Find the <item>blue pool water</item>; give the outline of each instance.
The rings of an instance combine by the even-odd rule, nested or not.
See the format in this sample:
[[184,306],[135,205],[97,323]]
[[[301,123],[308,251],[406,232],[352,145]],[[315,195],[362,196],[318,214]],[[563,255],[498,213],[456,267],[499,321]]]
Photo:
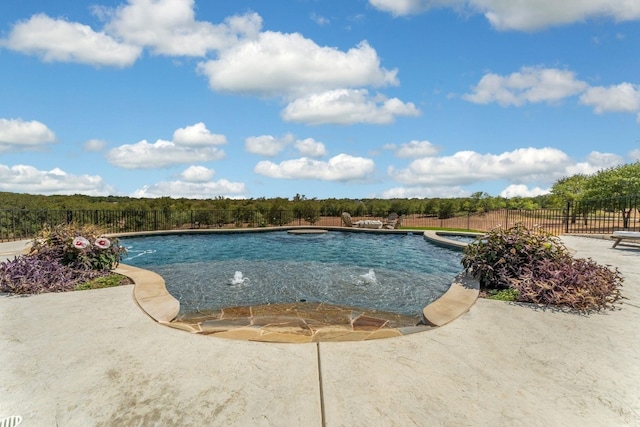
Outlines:
[[365,233],[335,232],[299,235],[289,234],[285,231],[254,233],[192,234],[121,238],[121,242],[128,250],[127,258],[122,262],[156,272],[164,277],[168,291],[181,302],[180,312],[185,313],[219,309],[224,307],[297,302],[317,302],[387,311],[408,315],[421,314],[422,308],[445,293],[453,279],[461,270],[461,253],[438,247],[427,242],[421,235],[401,234],[385,235]]

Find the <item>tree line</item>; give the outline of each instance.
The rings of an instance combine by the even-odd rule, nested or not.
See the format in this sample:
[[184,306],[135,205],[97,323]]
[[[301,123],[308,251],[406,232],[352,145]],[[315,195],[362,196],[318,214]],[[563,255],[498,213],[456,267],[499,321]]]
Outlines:
[[599,171],[593,175],[578,174],[557,180],[553,185],[549,194],[532,197],[514,197],[509,199],[498,196],[492,196],[485,192],[477,192],[468,197],[447,198],[347,199],[330,198],[326,199],[308,198],[302,194],[297,194],[290,198],[264,198],[232,199],[214,196],[210,199],[197,199],[162,197],[158,198],[135,198],[123,196],[53,195],[39,195],[5,192],[0,192],[0,209],[43,210],[103,210],[136,211],[254,211],[271,218],[275,212],[290,211],[296,218],[316,218],[320,216],[340,216],[344,211],[356,216],[385,216],[392,212],[402,215],[419,214],[449,219],[459,213],[481,213],[501,209],[521,209],[526,210],[564,208],[568,202],[583,202],[587,200],[612,198],[640,194],[640,161]]
[[391,212],[408,215],[419,214],[448,217],[458,212],[484,212],[499,209],[532,209],[556,207],[562,205],[551,195],[546,195],[528,198],[517,197],[513,198],[494,197],[482,192],[477,192],[468,197],[457,198],[363,199],[330,198],[326,199],[308,198],[304,195],[297,194],[290,198],[266,198],[232,199],[220,197],[209,199],[197,199],[162,197],[158,198],[136,198],[121,196],[53,195],[48,196],[5,192],[0,192],[0,209],[41,210],[118,210],[123,211],[178,210],[201,211],[257,211],[264,214],[275,211],[293,211],[297,217],[304,217],[306,212],[313,211],[322,216],[339,216],[344,212],[349,212],[355,216],[384,216]]

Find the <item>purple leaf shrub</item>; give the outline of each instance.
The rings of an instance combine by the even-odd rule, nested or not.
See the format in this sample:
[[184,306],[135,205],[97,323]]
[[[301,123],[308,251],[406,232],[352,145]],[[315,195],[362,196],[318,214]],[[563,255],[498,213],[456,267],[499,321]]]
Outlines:
[[52,228],[47,227],[34,239],[30,253],[5,262],[0,262],[0,292],[14,293],[18,294],[67,291],[75,289],[78,284],[109,274],[112,268],[116,267],[126,252],[116,239],[108,239],[102,236],[96,227],[63,224]]
[[566,306],[582,312],[610,307],[620,298],[620,290],[623,279],[617,268],[613,270],[605,266],[600,265],[591,259],[574,258],[569,257],[557,260],[547,260],[538,262],[534,267],[525,269],[519,277],[510,279],[510,286],[519,291],[519,301],[549,305]]
[[466,247],[462,263],[469,273],[480,281],[481,289],[488,290],[513,289],[518,291],[517,301],[549,305],[562,306],[582,312],[610,308],[621,298],[620,291],[623,279],[618,270],[603,266],[590,259],[574,259],[559,238],[539,229],[528,229],[520,223],[508,229],[498,228],[490,231],[484,238]]
[[24,255],[5,262],[0,262],[0,292],[20,294],[28,294],[48,292],[60,292],[72,290],[79,284],[101,276],[108,275],[109,271],[89,270],[81,270],[62,264],[58,259],[40,255]]

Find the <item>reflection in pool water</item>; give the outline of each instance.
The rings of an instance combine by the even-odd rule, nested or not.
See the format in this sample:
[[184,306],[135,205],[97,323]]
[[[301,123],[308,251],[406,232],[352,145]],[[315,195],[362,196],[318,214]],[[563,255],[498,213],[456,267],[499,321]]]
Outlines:
[[445,293],[453,279],[460,271],[461,253],[438,247],[426,242],[421,235],[332,232],[324,234],[294,235],[282,230],[256,233],[188,234],[122,238],[121,242],[128,248],[128,258],[123,262],[153,271],[164,277],[168,291],[181,302],[180,313],[220,309],[225,307],[297,302],[318,302],[386,311],[415,316],[422,308]]

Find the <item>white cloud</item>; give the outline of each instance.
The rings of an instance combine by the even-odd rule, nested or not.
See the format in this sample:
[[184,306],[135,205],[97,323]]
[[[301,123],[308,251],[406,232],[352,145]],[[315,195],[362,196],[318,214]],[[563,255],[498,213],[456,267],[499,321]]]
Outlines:
[[388,124],[393,122],[397,116],[418,116],[420,112],[413,103],[404,103],[396,98],[389,99],[379,95],[372,97],[366,89],[336,89],[325,92],[311,94],[292,102],[282,111],[282,116],[285,121],[300,122],[317,125],[322,124],[342,124],[346,125],[355,123]]
[[203,62],[198,65],[198,70],[207,77],[211,90],[265,96],[283,96],[295,97],[312,91],[316,92],[341,87],[351,87],[397,85],[396,70],[389,71],[381,67],[376,51],[364,42],[344,52],[332,47],[323,47],[297,33],[287,34],[276,32],[261,32],[256,39],[246,40],[228,49],[221,51],[217,59]]
[[495,0],[470,0],[470,5],[484,12],[485,16],[496,29],[503,30],[518,30],[531,31],[550,26],[569,24],[602,17],[622,21],[636,20],[640,18],[640,3],[635,0],[565,0],[561,2],[554,0],[513,1]]
[[168,197],[178,198],[205,199],[215,198],[219,196],[231,198],[243,198],[247,191],[245,184],[238,182],[232,182],[223,179],[213,182],[201,182],[169,181],[161,182],[143,187],[135,191],[131,197],[147,198]]
[[640,162],[640,147],[639,149],[635,149],[630,151],[628,154],[628,158],[633,162]]
[[36,194],[84,194],[94,196],[102,196],[114,193],[113,188],[107,185],[100,176],[82,175],[71,175],[58,168],[47,171],[41,171],[32,166],[26,165],[18,165],[12,166],[0,165],[0,191]]
[[56,142],[55,134],[45,125],[38,121],[24,121],[20,118],[16,119],[6,119],[0,118],[0,152],[7,151],[15,151],[27,149],[40,149],[46,144]]
[[182,146],[170,141],[162,140],[158,140],[154,143],[149,143],[146,139],[134,144],[126,144],[112,149],[107,152],[106,157],[109,162],[116,166],[128,169],[146,169],[166,167],[178,164],[201,162],[220,159],[224,157],[224,151],[214,147],[199,147],[195,148],[187,146]]
[[174,132],[175,141],[158,140],[154,143],[149,143],[146,139],[134,144],[126,144],[109,150],[106,154],[106,159],[113,165],[128,169],[146,169],[166,167],[179,164],[192,163],[200,163],[212,160],[219,160],[225,156],[225,152],[213,145],[226,143],[226,136],[210,134],[202,122],[195,125],[179,129]]
[[362,179],[373,172],[375,168],[373,160],[360,157],[355,157],[344,154],[339,154],[326,162],[305,158],[296,159],[284,161],[278,164],[268,161],[262,161],[257,164],[254,169],[255,173],[272,178],[289,179],[312,179],[326,181],[349,181]]
[[625,82],[615,86],[603,87],[590,87],[580,98],[580,102],[586,105],[593,106],[595,113],[600,114],[606,112],[627,112],[631,113],[640,111],[640,86]]
[[408,158],[431,157],[436,156],[440,152],[441,148],[437,146],[426,140],[422,141],[414,140],[407,143],[401,144],[395,153],[396,156],[402,158]]
[[542,189],[539,187],[530,188],[523,184],[512,184],[503,190],[498,196],[506,198],[523,197],[534,197],[550,193],[550,189]]
[[[386,198],[427,198],[442,197],[446,198],[467,197],[472,193],[462,187],[467,185],[495,181],[507,181],[507,187],[499,193],[499,197],[533,197],[549,193],[551,185],[560,178],[580,174],[589,175],[601,170],[625,163],[624,158],[616,154],[593,151],[581,162],[574,162],[563,152],[553,148],[524,148],[496,155],[471,152],[460,152],[448,157],[419,159],[411,163],[407,169],[397,171],[393,168],[389,168],[389,176],[407,186],[392,188],[383,192],[379,197]],[[640,149],[630,152],[628,157],[633,160],[635,155],[640,160]]]
[[483,13],[487,20],[496,28],[500,30],[512,30],[531,31],[550,26],[581,22],[587,19],[604,17],[620,21],[636,20],[640,18],[640,4],[635,0],[566,0],[562,1],[552,0],[536,0],[520,1],[498,0],[369,0],[370,4],[376,8],[390,13],[395,16],[402,16],[420,13],[436,7],[450,7],[456,9],[464,8],[466,13]]
[[74,62],[88,64],[96,66],[110,66],[123,67],[132,65],[140,55],[142,49],[140,47],[122,43],[102,32],[96,32],[89,26],[60,19],[53,19],[43,14],[33,15],[29,20],[16,23],[6,39],[0,40],[0,45],[15,51],[39,56],[46,62]]
[[192,183],[201,183],[210,181],[215,174],[215,170],[207,168],[203,166],[198,166],[192,165],[181,173],[180,176],[181,181]]
[[617,166],[625,163],[623,157],[616,154],[593,151],[588,154],[584,162],[578,162],[567,167],[566,176],[572,176],[578,174],[590,175],[595,173],[602,169]]
[[320,26],[329,25],[331,21],[327,18],[323,16],[319,15],[314,12],[314,13],[311,14],[311,20],[313,21]]
[[33,15],[29,20],[16,23],[7,38],[0,41],[0,45],[16,51],[40,56],[45,61],[75,62],[100,66],[114,66],[123,67],[132,65],[141,54],[144,48],[149,48],[153,53],[171,56],[204,56],[209,52],[228,48],[243,39],[256,37],[262,25],[262,18],[255,13],[228,17],[221,25],[195,19],[194,0],[129,0],[127,4],[114,8],[93,6],[94,13],[107,22],[102,31],[97,31],[86,25],[61,19],[55,19],[43,14]]
[[300,154],[306,157],[310,157],[314,158],[326,156],[327,152],[326,148],[322,142],[315,141],[313,138],[307,138],[305,139],[296,141],[295,146],[298,150]]
[[383,11],[388,12],[395,16],[403,16],[417,14],[424,12],[432,8],[441,7],[454,6],[458,4],[464,4],[466,0],[369,0],[369,3],[376,8]]
[[623,157],[616,154],[610,153],[604,153],[596,151],[592,151],[587,155],[586,160],[589,164],[600,169],[607,168],[625,163]]
[[106,147],[107,143],[106,141],[98,139],[90,139],[83,144],[83,149],[86,151],[93,152],[97,152],[101,151]]
[[462,151],[448,157],[429,157],[415,160],[411,162],[408,168],[400,170],[390,167],[388,172],[396,181],[410,185],[465,185],[474,183],[505,179],[515,183],[520,183],[539,180],[546,182],[551,181],[562,174],[571,163],[569,157],[562,151],[552,148],[523,148],[497,155],[491,154],[482,154],[471,151]]
[[463,95],[463,99],[474,103],[485,104],[496,102],[503,106],[520,106],[526,103],[555,102],[567,97],[579,94],[589,86],[584,82],[576,79],[574,72],[552,68],[522,67],[520,71],[504,76],[491,73],[485,75],[473,89],[472,93]]
[[254,37],[259,31],[262,24],[262,18],[254,13],[227,18],[223,24],[215,25],[209,22],[195,20],[194,0],[129,0],[127,4],[112,10],[100,7],[95,11],[111,20],[105,26],[106,31],[135,45],[149,47],[154,53],[172,56],[205,56],[209,51],[224,49],[238,42],[240,37]]
[[245,143],[245,150],[250,153],[260,155],[272,157],[276,155],[284,149],[288,145],[292,144],[294,141],[294,136],[291,134],[284,134],[281,138],[277,138],[271,135],[264,135],[246,138]]
[[[198,63],[197,72],[207,77],[211,90],[264,97],[281,98],[288,102],[293,101],[283,113],[285,120],[316,123],[391,123],[397,115],[414,116],[420,114],[414,104],[403,102],[396,98],[389,99],[369,98],[368,93],[358,95],[363,99],[345,101],[350,105],[341,105],[352,112],[346,119],[327,117],[326,112],[309,104],[319,101],[345,104],[344,97],[340,101],[327,92],[340,88],[360,90],[365,87],[379,87],[398,84],[397,69],[390,70],[383,67],[376,51],[365,40],[347,50],[320,45],[298,33],[285,33],[262,30],[262,18],[254,12],[229,17],[219,24],[197,20],[195,14],[195,0],[128,0],[126,4],[114,8],[94,6],[92,11],[106,23],[102,31],[97,31],[84,24],[51,18],[43,14],[35,15],[28,21],[16,23],[8,38],[0,41],[0,45],[28,54],[40,55],[45,61],[77,62],[99,66],[128,66],[133,64],[146,48],[157,55],[214,57]],[[317,23],[325,24],[328,20],[315,15]],[[315,92],[314,99],[300,98]]]
[[227,138],[223,135],[212,134],[206,127],[204,123],[200,122],[190,126],[177,129],[173,135],[173,141],[177,144],[188,146],[195,146],[221,145],[227,143]]
[[396,187],[386,190],[379,195],[373,196],[386,199],[401,198],[455,198],[468,197],[471,193],[468,191],[463,189],[459,186],[440,186],[430,185],[428,186],[400,187]]

